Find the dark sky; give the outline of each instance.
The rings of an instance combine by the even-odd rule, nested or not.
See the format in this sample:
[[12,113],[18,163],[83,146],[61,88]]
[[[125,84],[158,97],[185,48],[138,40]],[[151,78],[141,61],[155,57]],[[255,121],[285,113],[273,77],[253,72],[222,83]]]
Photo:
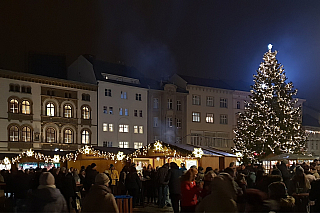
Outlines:
[[252,76],[260,63],[269,43],[273,44],[275,49],[279,51],[277,60],[284,65],[287,76],[299,91],[297,96],[307,99],[308,104],[320,109],[320,71],[320,0],[314,0],[267,0],[219,0],[143,1],[45,1],[0,1],[0,8],[0,67],[8,70],[24,71],[27,63],[27,56],[29,52],[36,52],[50,54],[66,55],[68,65],[74,61],[79,55],[87,53],[95,55],[99,59],[111,62],[123,61],[128,65],[134,66],[144,73],[150,76],[166,76],[174,73],[209,78],[216,78],[245,81],[252,84]]

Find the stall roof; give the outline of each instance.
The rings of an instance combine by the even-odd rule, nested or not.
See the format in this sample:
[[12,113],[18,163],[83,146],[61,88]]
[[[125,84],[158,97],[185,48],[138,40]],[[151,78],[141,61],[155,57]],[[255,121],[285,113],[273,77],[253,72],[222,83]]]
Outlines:
[[290,160],[312,160],[317,158],[313,156],[312,156],[296,154],[291,154],[286,153],[278,155],[272,157],[268,157],[262,160],[265,161],[273,161]]
[[109,152],[112,153],[117,154],[119,151],[124,153],[125,155],[133,153],[136,150],[132,148],[126,148],[110,147],[103,147],[95,146],[93,147],[96,151],[97,150],[105,152]]

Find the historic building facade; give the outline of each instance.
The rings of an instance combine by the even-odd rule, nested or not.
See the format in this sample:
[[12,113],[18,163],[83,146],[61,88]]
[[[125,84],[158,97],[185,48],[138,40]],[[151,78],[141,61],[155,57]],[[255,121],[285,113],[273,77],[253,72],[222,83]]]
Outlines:
[[97,141],[97,132],[96,93],[97,87],[91,84],[75,82],[71,81],[23,73],[1,70],[0,73],[0,88],[2,92],[0,106],[2,109],[0,112],[0,150],[5,151],[19,151],[31,148],[41,150],[74,150],[85,144],[95,145]]

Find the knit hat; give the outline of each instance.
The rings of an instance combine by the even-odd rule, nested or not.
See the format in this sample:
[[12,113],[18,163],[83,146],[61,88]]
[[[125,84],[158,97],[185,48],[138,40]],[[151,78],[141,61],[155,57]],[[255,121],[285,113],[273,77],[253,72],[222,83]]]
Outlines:
[[95,183],[99,185],[104,185],[110,182],[110,181],[109,177],[105,174],[104,173],[100,173],[96,175],[95,179]]
[[93,163],[91,164],[91,168],[93,168],[97,166],[95,165],[97,164]]
[[49,172],[43,172],[40,176],[39,181],[39,185],[55,185],[55,179],[53,175]]

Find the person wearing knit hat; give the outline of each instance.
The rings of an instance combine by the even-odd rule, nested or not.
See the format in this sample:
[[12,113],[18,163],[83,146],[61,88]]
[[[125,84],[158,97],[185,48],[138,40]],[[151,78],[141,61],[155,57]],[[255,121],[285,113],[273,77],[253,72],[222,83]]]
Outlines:
[[49,172],[43,172],[40,176],[38,189],[34,190],[31,195],[30,202],[28,202],[28,212],[66,212],[68,211],[67,206],[65,199],[61,193],[60,190],[55,187],[55,180],[53,175]]
[[95,179],[95,183],[91,188],[89,192],[86,196],[83,201],[82,211],[80,212],[114,212],[119,213],[118,209],[117,204],[113,195],[108,187],[110,180],[107,175],[103,173],[100,173],[96,175]]
[[114,193],[114,192],[116,188],[117,183],[119,180],[119,173],[115,168],[113,164],[110,164],[110,169],[105,171],[107,172],[105,173],[108,173],[110,178],[112,179],[110,180],[111,182],[110,186],[113,193]]

